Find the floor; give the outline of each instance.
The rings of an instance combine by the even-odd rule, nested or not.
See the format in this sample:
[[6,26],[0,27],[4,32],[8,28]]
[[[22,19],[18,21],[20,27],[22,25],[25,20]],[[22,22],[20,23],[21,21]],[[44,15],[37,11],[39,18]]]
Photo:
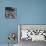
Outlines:
[[32,42],[31,40],[25,41],[26,40],[21,40],[20,45],[21,46],[46,46],[46,42],[44,41],[36,41]]
[[[8,44],[0,44],[0,46],[8,46]],[[18,44],[14,44],[16,45],[9,45],[12,46],[18,46]]]
[[[19,44],[20,45],[16,44],[13,46],[46,46],[46,42],[44,41],[36,41],[32,42],[31,40],[25,41],[27,40],[21,40]],[[6,44],[0,44],[0,46],[9,46]],[[10,46],[11,46],[11,45],[10,44]]]

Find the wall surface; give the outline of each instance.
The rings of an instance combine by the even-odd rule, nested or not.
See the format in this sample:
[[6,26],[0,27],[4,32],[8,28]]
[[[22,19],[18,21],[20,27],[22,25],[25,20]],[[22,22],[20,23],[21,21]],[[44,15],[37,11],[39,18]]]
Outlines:
[[[7,44],[8,43],[8,39],[7,39],[9,32],[16,32],[17,33],[18,32],[17,27],[18,24],[46,24],[46,0],[0,0],[0,44],[5,44],[6,43]],[[6,19],[5,16],[5,7],[11,7],[9,6],[17,8],[17,15],[16,19]],[[17,40],[16,41],[17,43]]]

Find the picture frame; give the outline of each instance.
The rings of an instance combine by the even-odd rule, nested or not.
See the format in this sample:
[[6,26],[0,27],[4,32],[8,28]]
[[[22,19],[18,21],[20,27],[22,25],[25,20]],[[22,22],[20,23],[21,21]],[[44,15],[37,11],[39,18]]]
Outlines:
[[[39,36],[39,40],[38,37],[37,37],[37,40],[35,39],[36,37],[32,37],[32,38],[31,37],[30,38],[27,37],[26,40],[28,40],[31,39],[32,41],[46,41],[46,24],[20,24],[18,25],[18,33],[19,35],[18,35],[18,38],[19,38],[19,43],[20,41],[25,39],[24,36],[22,36],[22,32],[20,31],[25,30],[25,31],[28,30],[28,35],[32,29],[33,34],[31,34],[32,36],[34,35],[34,36]],[[21,37],[24,37],[21,39]],[[35,31],[36,31],[36,32]],[[33,38],[34,38],[34,39]],[[33,40],[32,39],[33,39]]]
[[10,19],[16,19],[16,8],[12,7],[5,7],[5,18]]

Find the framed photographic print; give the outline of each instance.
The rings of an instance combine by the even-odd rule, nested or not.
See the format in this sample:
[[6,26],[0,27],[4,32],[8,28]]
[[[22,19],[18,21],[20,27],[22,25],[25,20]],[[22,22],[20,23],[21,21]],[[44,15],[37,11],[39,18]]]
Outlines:
[[5,7],[5,18],[11,19],[15,19],[16,17],[16,8],[10,7]]

